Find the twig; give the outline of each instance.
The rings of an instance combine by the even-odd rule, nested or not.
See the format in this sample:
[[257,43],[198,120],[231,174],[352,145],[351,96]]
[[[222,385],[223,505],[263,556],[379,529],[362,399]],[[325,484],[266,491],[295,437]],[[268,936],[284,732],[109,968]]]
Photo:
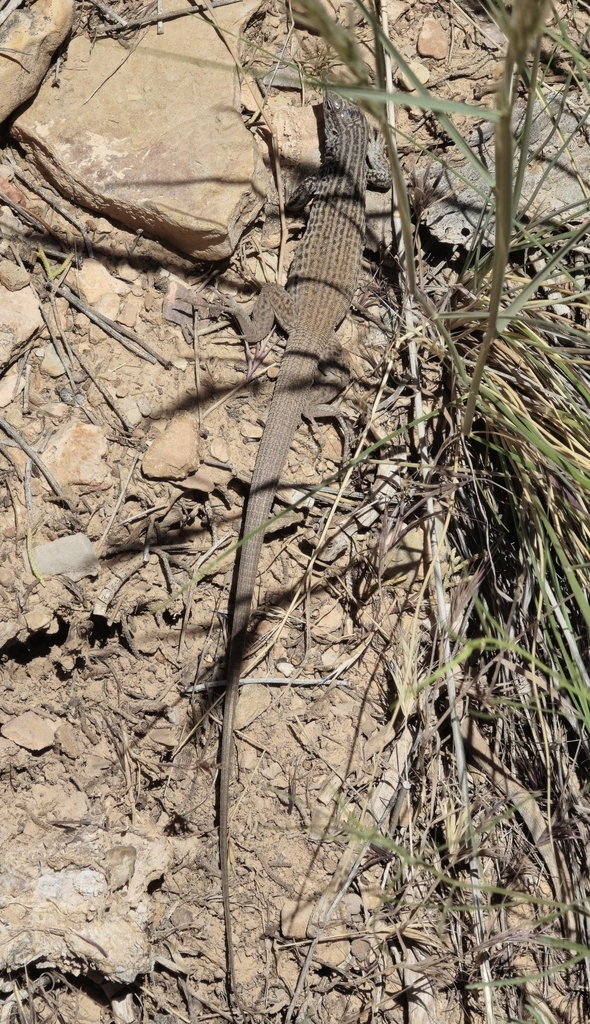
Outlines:
[[129,22],[105,4],[99,0],[90,0],[90,2],[100,10],[105,16],[118,23],[122,27],[129,28]]
[[[93,258],[93,248],[87,231],[84,225],[79,221],[77,217],[66,209],[50,194],[29,180],[16,164],[13,159],[10,159],[10,163],[13,168],[14,176],[24,184],[26,188],[38,195],[54,209],[65,219],[69,221],[80,233],[83,239],[89,257]],[[96,4],[97,0],[90,0]]]
[[94,374],[86,362],[76,349],[73,349],[73,354],[83,370],[105,399],[114,412],[120,420],[126,430],[130,433],[135,429],[128,419],[116,400],[111,394],[107,388]]
[[4,23],[13,12],[19,7],[23,0],[9,0],[6,6],[0,13],[0,26],[4,24]]
[[152,363],[159,362],[165,369],[170,369],[171,364],[161,356],[137,335],[122,325],[115,324],[112,320],[98,313],[83,300],[74,293],[66,286],[62,285],[57,290],[57,294],[65,297],[72,306],[85,314],[91,320],[136,355]]
[[21,205],[13,201],[10,197],[0,190],[0,200],[3,204],[8,206],[22,219],[29,222],[29,225],[37,229],[41,228],[55,238],[63,248],[64,244],[59,234],[52,228],[41,218],[24,209]]
[[[332,677],[302,678],[293,679],[282,677],[265,677],[249,677],[240,679],[240,686],[249,684],[256,685],[265,685],[299,687],[306,687],[332,685],[346,687],[350,686],[350,681],[346,679],[338,679],[334,681]],[[218,679],[202,683],[195,683],[185,688],[185,693],[195,694],[215,688],[227,687],[227,679]]]
[[35,464],[45,478],[56,495],[58,497],[65,502],[70,510],[76,511],[76,507],[74,503],[64,492],[53,475],[45,465],[37,453],[5,419],[0,416],[0,427],[7,435],[15,441]]
[[[201,4],[196,7],[166,12],[158,12],[155,14],[128,21],[126,25],[126,29],[132,29],[156,24],[190,15],[198,14],[202,14],[202,9],[205,5]],[[211,6],[214,8],[228,5],[239,2],[241,0],[212,0]],[[96,38],[102,38],[106,35],[110,35],[113,31],[120,31],[123,27],[116,26],[107,28],[104,33],[97,34]]]
[[96,546],[96,554],[99,559],[104,545],[104,544],[112,526],[123,500],[130,483],[139,458],[139,453],[136,453],[131,466],[127,477],[122,487],[108,522]]

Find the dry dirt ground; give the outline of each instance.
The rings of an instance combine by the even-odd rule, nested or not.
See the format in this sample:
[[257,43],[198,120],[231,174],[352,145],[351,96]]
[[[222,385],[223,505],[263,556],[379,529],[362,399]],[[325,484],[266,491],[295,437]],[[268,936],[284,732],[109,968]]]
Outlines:
[[[218,858],[216,782],[221,710],[213,681],[223,679],[233,558],[247,486],[280,358],[280,340],[248,382],[243,345],[234,324],[207,305],[212,286],[249,303],[258,281],[276,274],[278,251],[265,243],[261,219],[226,265],[193,266],[181,257],[164,265],[151,244],[80,208],[69,207],[86,227],[121,318],[164,362],[145,361],[49,290],[34,231],[3,207],[3,255],[31,276],[67,371],[55,362],[49,327],[43,326],[2,380],[3,418],[65,484],[61,499],[18,442],[0,438],[0,589],[6,644],[1,655],[0,746],[3,881],[0,926],[6,964],[4,1021],[197,1021],[230,1019],[225,993],[225,947]],[[449,922],[431,896],[435,880],[396,855],[394,843],[420,858],[438,833],[442,874],[461,861],[461,798],[449,772],[450,740],[439,688],[414,689],[431,668],[434,616],[425,579],[424,503],[413,427],[415,388],[396,326],[395,261],[383,253],[367,252],[354,308],[339,332],[350,357],[353,378],[342,400],[353,445],[399,434],[354,469],[336,502],[344,436],[337,423],[302,424],[293,443],[278,511],[296,491],[325,482],[305,508],[279,521],[264,546],[255,603],[249,673],[261,681],[245,688],[239,711],[236,776],[232,787],[233,918],[240,994],[258,1019],[284,1020],[318,918],[360,857],[362,864],[320,940],[298,1004],[299,1020],[483,1021],[477,958],[463,933],[448,889]],[[448,3],[391,4],[392,35],[405,54],[429,69],[429,86],[446,98],[488,101],[501,64],[498,40],[480,6]],[[35,554],[38,547],[73,533],[89,538],[101,562],[98,576],[43,575]],[[437,145],[433,119],[399,111],[401,154],[409,175],[419,146]],[[144,453],[176,423],[163,457],[173,461],[181,447],[192,453],[185,480],[149,477]],[[285,14],[279,4],[264,4],[246,35],[277,53],[287,34]],[[439,351],[419,350],[425,412],[440,407],[446,383]],[[551,896],[522,837],[503,838],[502,861],[517,861],[534,895]],[[22,204],[71,244],[74,229],[49,205],[15,179]],[[435,13],[450,44],[445,59],[416,56],[423,16]],[[324,43],[296,27],[290,42],[292,56],[316,73],[327,65]],[[491,819],[501,803],[482,772],[472,772],[476,814]],[[173,323],[173,299],[178,283],[200,295],[198,320]],[[452,274],[443,264],[435,280],[427,270],[449,257],[434,248],[421,254],[425,285],[435,298]],[[427,443],[439,449],[449,425],[436,417],[428,426]],[[90,272],[80,242],[65,284]],[[450,601],[456,579],[451,548],[442,562]],[[544,995],[559,1015],[562,995],[558,978]],[[291,217],[287,264],[304,224]],[[496,929],[515,927],[509,912],[500,909]],[[244,62],[264,68],[264,59],[244,48]],[[524,955],[511,968],[524,973],[535,964]],[[15,148],[10,151],[30,180],[34,174]],[[45,236],[51,273],[61,266]],[[310,568],[319,537],[328,542]],[[283,105],[297,93],[272,93]],[[390,707],[402,708],[390,727]]]

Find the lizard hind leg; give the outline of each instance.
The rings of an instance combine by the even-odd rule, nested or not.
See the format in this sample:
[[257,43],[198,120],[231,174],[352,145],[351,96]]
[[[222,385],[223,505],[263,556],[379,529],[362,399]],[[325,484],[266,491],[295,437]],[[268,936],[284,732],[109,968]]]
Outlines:
[[[340,343],[333,337],[325,349],[322,358],[319,362],[317,376],[302,415],[314,428],[316,420],[328,418],[338,420],[344,439],[343,462],[348,462],[351,440],[351,432],[348,418],[337,405],[331,404],[347,385],[350,377],[350,372],[346,355]],[[321,451],[322,446],[314,429],[314,437]]]

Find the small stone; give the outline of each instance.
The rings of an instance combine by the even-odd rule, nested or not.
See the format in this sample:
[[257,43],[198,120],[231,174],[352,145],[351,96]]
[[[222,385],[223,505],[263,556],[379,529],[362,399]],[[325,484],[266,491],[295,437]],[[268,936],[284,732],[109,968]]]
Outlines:
[[11,740],[18,745],[32,751],[39,751],[53,746],[56,728],[53,723],[31,711],[28,711],[3,725],[0,731],[5,738]]
[[[77,484],[87,486],[102,487],[109,486],[111,482],[110,470],[104,460],[107,450],[107,440],[101,428],[92,424],[74,422],[64,426],[52,437],[43,457],[45,463],[55,476],[61,485]],[[63,409],[69,409],[64,404]]]
[[271,695],[268,688],[261,685],[254,684],[243,687],[239,696],[235,714],[234,727],[237,730],[242,730],[248,726],[267,710],[271,702]]
[[215,438],[212,442],[210,447],[211,457],[222,463],[228,463],[230,458],[230,451],[227,442],[221,438]]
[[[422,85],[426,84],[430,77],[430,72],[420,61],[407,61],[408,65],[410,69]],[[402,70],[397,75],[399,84],[405,89],[410,92],[414,92],[414,85]]]
[[284,937],[302,940],[307,937],[307,927],[315,906],[312,901],[308,902],[301,900],[287,900],[284,904],[281,911],[281,930]]
[[53,613],[50,609],[40,603],[29,612],[25,614],[25,619],[28,627],[31,632],[36,632],[42,629],[47,629],[51,624],[53,620]]
[[100,570],[100,565],[91,542],[85,534],[77,533],[62,537],[42,545],[36,546],[33,550],[33,556],[39,572],[44,576],[63,575],[76,582],[88,576],[96,576]]
[[16,637],[20,631],[20,625],[15,621],[0,621],[0,649],[8,642]]
[[109,293],[115,293],[119,295],[126,295],[129,290],[125,283],[113,277],[99,261],[92,259],[86,259],[81,270],[77,273],[77,285],[85,301],[92,306],[103,296]]
[[74,325],[77,330],[81,333],[87,331],[91,322],[87,316],[84,313],[80,312],[75,315],[74,320]]
[[16,347],[29,339],[34,332],[43,326],[38,298],[30,285],[25,288],[12,292],[0,284],[0,366],[8,363]]
[[242,425],[240,431],[241,434],[244,438],[257,440],[261,438],[263,433],[263,428],[258,424],[253,424],[246,421]]
[[65,373],[65,368],[55,349],[54,345],[50,343],[46,348],[44,356],[41,365],[41,371],[56,379]]
[[26,269],[9,260],[5,259],[0,261],[0,283],[10,291],[18,291],[30,284],[30,276]]
[[[4,122],[15,109],[35,94],[48,69],[53,55],[69,32],[74,14],[74,3],[70,0],[37,0],[37,2],[10,13],[7,20],[2,26],[2,46],[6,54],[14,55],[0,64],[0,122]],[[5,10],[3,21],[8,16]]]
[[166,428],[152,443],[143,456],[142,469],[146,476],[158,479],[182,480],[197,469],[199,464],[199,440],[195,416],[185,413],[175,417]]
[[0,408],[6,408],[24,388],[24,375],[21,375],[21,381],[15,394],[15,386],[19,375],[15,372],[7,375],[0,380]]
[[127,420],[132,427],[138,427],[142,420],[142,414],[138,406],[138,404],[131,396],[123,399],[120,403],[121,410],[124,414]]
[[[109,319],[114,321],[118,318],[121,301],[120,296],[113,292],[109,292],[101,296],[94,305],[96,311]],[[91,340],[93,340],[91,327]],[[101,331],[102,337],[104,336]]]
[[134,874],[137,855],[137,851],[134,846],[113,846],[107,851],[104,858],[111,889],[113,891],[122,887],[130,881]]
[[96,219],[95,225],[95,229],[98,233],[103,234],[110,234],[114,229],[113,224],[104,217],[99,217],[101,218]]
[[141,298],[134,295],[130,295],[124,305],[117,317],[117,321],[125,326],[131,328],[135,327],[140,310],[143,304]]
[[201,466],[195,473],[191,474],[183,480],[178,483],[184,489],[200,491],[206,493],[211,493],[215,487],[215,482],[206,467]]
[[12,586],[15,580],[15,575],[13,570],[7,567],[0,567],[0,584],[5,587],[8,587]]
[[409,3],[405,2],[401,2],[401,0],[387,0],[387,4],[386,6],[389,24],[391,27],[409,8]]
[[285,660],[279,660],[275,663],[278,670],[285,678],[289,678],[294,672],[294,667],[292,663]]
[[152,412],[152,407],[150,403],[147,399],[143,398],[137,398],[137,406],[140,412],[143,417],[149,417]]
[[140,276],[140,271],[130,266],[125,260],[118,265],[117,272],[117,276],[128,283],[134,283]]
[[446,31],[442,24],[436,19],[432,17],[426,17],[423,23],[418,36],[417,45],[418,54],[423,57],[430,57],[440,60],[446,59],[448,52],[448,36]]
[[175,358],[170,361],[174,367],[182,371],[186,370],[188,366],[187,360],[183,358]]
[[[69,722],[63,722],[57,729],[55,735],[55,740],[59,745],[63,753],[69,758],[74,759],[78,757],[82,752],[82,746],[80,742],[78,734]],[[63,662],[62,658],[62,667],[64,667]]]

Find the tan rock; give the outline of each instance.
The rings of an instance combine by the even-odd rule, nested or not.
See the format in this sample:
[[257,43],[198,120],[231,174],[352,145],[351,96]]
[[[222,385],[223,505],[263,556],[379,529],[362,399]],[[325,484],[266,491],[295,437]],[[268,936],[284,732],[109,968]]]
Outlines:
[[314,901],[296,900],[287,900],[283,905],[281,912],[281,929],[282,933],[285,938],[292,938],[300,940],[307,938],[307,927],[315,906]]
[[30,285],[18,291],[10,291],[0,284],[0,369],[10,362],[20,351],[25,342],[31,337],[33,333],[43,325],[37,296]]
[[34,607],[31,611],[26,613],[25,617],[28,628],[33,632],[43,629],[47,629],[53,620],[53,612],[48,608],[40,604]]
[[24,376],[22,375],[15,395],[15,389],[19,375],[15,372],[7,375],[0,380],[0,408],[4,408],[9,405],[14,399],[24,388]]
[[230,451],[229,446],[223,438],[217,436],[211,443],[210,450],[212,458],[213,458],[223,463],[228,463],[230,459]]
[[[52,55],[65,38],[71,26],[73,17],[73,0],[39,0],[30,6],[13,12],[0,28],[0,46],[8,56],[0,59],[0,122],[4,121],[19,105],[34,95],[49,66]],[[10,57],[11,53],[24,55],[18,59]]]
[[158,479],[169,479],[182,480],[197,468],[199,461],[199,442],[196,418],[185,412],[175,417],[162,433],[156,438],[143,456],[142,469],[146,476]]
[[111,275],[101,262],[93,259],[86,259],[81,269],[76,276],[76,284],[82,296],[88,304],[94,306],[100,298],[110,293],[114,293],[120,296],[128,293],[129,289],[128,285]]
[[[429,69],[419,61],[415,60],[407,62],[410,69],[422,85],[426,84],[430,77]],[[410,92],[414,91],[414,86],[408,75],[403,71],[400,70],[397,77],[398,83],[405,89]]]
[[[72,40],[58,90],[46,81],[32,104],[15,120],[11,131],[39,167],[71,200],[168,242],[192,256],[219,260],[232,253],[243,231],[261,209],[269,180],[252,134],[244,127],[239,107],[238,79],[234,64],[216,28],[203,18],[192,17],[169,21],[162,36],[151,26],[131,50],[123,51],[119,42],[112,39],[89,40],[81,35]],[[215,20],[235,38],[258,4],[256,0],[217,10]],[[164,11],[189,7],[188,0],[164,0]]]
[[[116,320],[119,315],[121,301],[120,296],[110,291],[109,293],[100,297],[95,304],[93,308],[104,316],[111,320]],[[91,334],[96,325],[91,325]]]
[[26,269],[7,259],[2,259],[0,262],[0,283],[6,288],[11,291],[17,291],[27,286],[30,282],[30,276]]
[[50,344],[46,347],[44,356],[41,365],[41,371],[56,379],[65,373],[65,368],[53,344]]
[[20,746],[32,751],[38,751],[51,747],[54,741],[55,729],[53,723],[31,711],[28,711],[3,725],[1,731],[3,736]]
[[448,52],[449,41],[447,32],[441,22],[432,17],[426,17],[422,25],[418,36],[417,45],[417,50],[419,55],[423,57],[430,57],[440,60],[446,59]]
[[267,686],[253,684],[243,687],[241,690],[237,705],[235,714],[234,727],[238,730],[246,728],[262,714],[266,711],[269,706],[272,698]]
[[201,491],[205,493],[211,493],[215,487],[215,482],[206,467],[202,466],[196,472],[191,474],[180,482],[180,486],[186,489]]
[[136,324],[140,309],[144,306],[142,298],[131,294],[127,299],[122,309],[117,316],[116,321],[130,328],[134,328]]
[[100,427],[90,424],[74,422],[61,427],[51,440],[44,454],[44,462],[55,476],[60,484],[65,487],[72,484],[83,485],[87,487],[104,487],[110,484],[110,475],[108,467],[104,461],[104,457],[107,451],[107,441]]

